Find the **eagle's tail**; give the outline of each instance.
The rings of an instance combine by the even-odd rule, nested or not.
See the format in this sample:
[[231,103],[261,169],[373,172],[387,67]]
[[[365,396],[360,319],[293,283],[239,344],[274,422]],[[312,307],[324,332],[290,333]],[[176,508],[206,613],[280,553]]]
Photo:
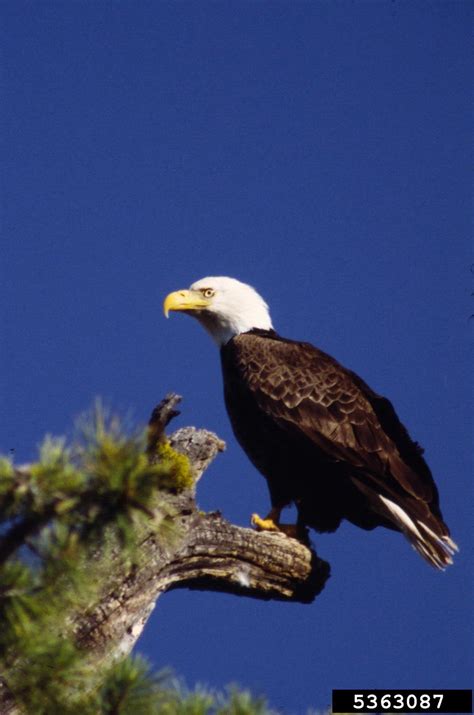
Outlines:
[[401,505],[395,501],[396,497],[390,498],[381,494],[356,477],[351,477],[353,481],[369,500],[372,508],[395,528],[404,534],[415,550],[433,567],[443,570],[449,565],[453,563],[453,556],[459,549],[450,536],[450,531],[440,516],[434,514],[426,502],[412,497],[404,498]]
[[415,508],[406,510],[387,497],[379,494],[378,497],[390,520],[406,537],[417,552],[431,565],[443,571],[449,565],[453,563],[452,557],[458,550],[456,543],[451,539],[449,531],[443,521],[432,514],[416,514],[420,510]]

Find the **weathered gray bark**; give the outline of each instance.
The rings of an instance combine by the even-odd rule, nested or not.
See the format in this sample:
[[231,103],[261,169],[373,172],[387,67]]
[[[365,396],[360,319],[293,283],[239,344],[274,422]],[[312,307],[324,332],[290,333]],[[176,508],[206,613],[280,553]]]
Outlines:
[[[141,545],[143,560],[139,568],[132,573],[123,574],[118,578],[97,608],[78,624],[78,637],[82,645],[98,654],[119,649],[122,653],[129,652],[138,638],[160,595],[172,589],[183,588],[218,591],[264,599],[271,599],[310,603],[322,589],[329,575],[329,565],[307,546],[279,532],[261,532],[231,524],[218,513],[202,513],[197,509],[194,490],[171,498],[170,503],[175,513],[174,521],[179,525],[180,535],[173,546],[163,544],[152,530],[146,535]],[[192,465],[196,484],[215,456],[226,447],[214,433],[189,427],[178,430],[169,438],[174,449],[187,455]],[[163,428],[176,413],[174,409],[180,398],[170,394],[155,410],[150,425],[152,429],[158,422],[158,429],[151,439],[158,440]]]
[[[218,591],[262,599],[271,599],[310,603],[322,589],[329,575],[329,565],[318,557],[314,551],[304,544],[279,532],[261,532],[231,524],[218,513],[202,513],[197,509],[194,490],[170,497],[169,505],[174,514],[173,522],[178,525],[179,536],[170,543],[158,537],[155,526],[142,536],[140,566],[131,571],[111,570],[108,583],[104,583],[103,596],[99,604],[77,619],[76,634],[78,642],[95,659],[100,660],[132,649],[161,594],[172,589],[183,588]],[[174,449],[187,455],[192,465],[196,485],[209,464],[226,445],[213,433],[189,427],[174,432],[169,439]],[[162,437],[164,427],[177,412],[174,408],[181,398],[170,394],[155,410],[150,421],[150,438],[149,453],[152,460],[153,447]],[[16,708],[11,701],[8,706],[6,692],[3,699],[0,679],[0,713],[14,713]]]

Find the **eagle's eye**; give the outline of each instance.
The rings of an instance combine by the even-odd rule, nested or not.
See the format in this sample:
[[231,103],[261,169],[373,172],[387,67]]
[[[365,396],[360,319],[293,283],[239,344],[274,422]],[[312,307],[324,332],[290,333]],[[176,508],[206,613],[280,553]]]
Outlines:
[[204,297],[208,299],[214,296],[215,292],[214,290],[210,288],[205,288],[207,289],[202,289],[201,292]]

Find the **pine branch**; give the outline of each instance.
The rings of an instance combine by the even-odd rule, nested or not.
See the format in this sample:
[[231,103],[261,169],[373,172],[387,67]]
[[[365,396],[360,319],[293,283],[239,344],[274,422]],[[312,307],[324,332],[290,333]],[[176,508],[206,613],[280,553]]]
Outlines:
[[26,543],[34,535],[38,533],[41,529],[51,518],[54,514],[54,504],[46,510],[40,515],[34,515],[15,524],[4,534],[0,540],[0,564],[4,563],[16,550]]
[[[106,568],[101,570],[99,595],[87,610],[71,615],[76,644],[94,667],[106,667],[108,662],[131,651],[161,594],[172,589],[183,588],[217,591],[267,600],[271,599],[307,603],[313,601],[323,587],[329,575],[329,566],[308,546],[281,533],[263,532],[230,524],[218,513],[202,513],[196,505],[195,496],[196,485],[205,470],[225,445],[214,433],[189,427],[177,430],[167,442],[164,431],[170,420],[178,413],[175,408],[181,398],[171,393],[155,408],[150,419],[146,451],[151,470],[167,459],[175,460],[179,488],[173,489],[173,481],[167,492],[160,491],[156,512],[147,508],[146,513],[153,518],[143,517],[136,526],[139,539],[138,558],[132,566],[123,556],[117,543],[107,555]],[[0,678],[0,714],[19,712],[4,682]],[[22,535],[16,533],[14,525],[3,544],[9,554]],[[189,471],[188,460],[191,467],[194,487],[183,490],[182,485],[190,483],[189,477],[180,473]],[[168,524],[170,528],[170,538],[162,538],[161,531]],[[18,473],[24,480],[28,478],[28,467],[22,467]],[[101,560],[103,544],[97,551],[97,562]],[[180,462],[184,458],[178,455],[185,455],[185,469]],[[37,531],[36,524],[27,533]],[[95,528],[100,533],[100,523]]]
[[[217,591],[267,600],[271,599],[307,603],[312,602],[323,588],[329,575],[329,565],[307,546],[281,533],[260,532],[231,524],[218,513],[201,513],[196,506],[194,490],[189,490],[170,499],[170,505],[174,513],[173,521],[180,526],[180,537],[172,547],[162,545],[153,531],[145,536],[140,547],[142,558],[140,568],[116,578],[97,608],[78,623],[78,638],[81,645],[100,654],[117,647],[123,654],[129,652],[138,638],[160,595],[166,591],[179,588]],[[189,457],[197,483],[207,467],[226,446],[216,435],[208,431],[189,427],[177,430],[170,438],[171,448]],[[170,394],[153,412],[152,420],[157,424],[162,420],[163,427],[175,413],[174,408],[181,398]]]

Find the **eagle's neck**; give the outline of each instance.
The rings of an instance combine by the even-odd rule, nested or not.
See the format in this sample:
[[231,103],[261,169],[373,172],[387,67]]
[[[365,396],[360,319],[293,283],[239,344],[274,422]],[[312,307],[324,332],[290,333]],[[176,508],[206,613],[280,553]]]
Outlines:
[[220,314],[209,311],[204,311],[198,316],[199,321],[211,336],[214,341],[220,348],[226,344],[233,338],[238,335],[254,330],[271,331],[273,328],[270,316],[265,306],[265,310],[255,311],[245,314],[234,313]]

